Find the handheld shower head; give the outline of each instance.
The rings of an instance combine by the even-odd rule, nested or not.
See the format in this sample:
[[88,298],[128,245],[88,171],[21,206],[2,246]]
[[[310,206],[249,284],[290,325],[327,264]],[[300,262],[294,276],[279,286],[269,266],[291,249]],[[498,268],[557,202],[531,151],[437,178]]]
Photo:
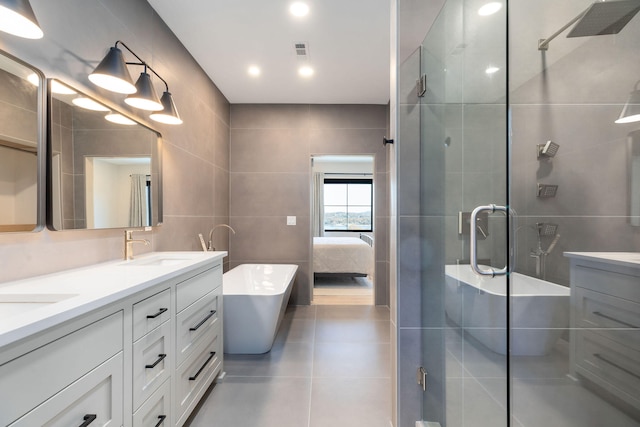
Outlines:
[[550,158],[554,157],[557,153],[559,149],[560,145],[552,141],[548,141],[544,144],[537,144],[537,159],[544,158]]

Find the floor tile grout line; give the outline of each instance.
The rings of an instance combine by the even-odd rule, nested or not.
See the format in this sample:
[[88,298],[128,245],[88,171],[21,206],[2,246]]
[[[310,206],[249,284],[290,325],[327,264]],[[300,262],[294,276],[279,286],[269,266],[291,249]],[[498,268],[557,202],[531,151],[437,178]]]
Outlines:
[[309,382],[309,389],[308,412],[308,416],[307,427],[311,427],[312,406],[313,390],[313,378],[315,355],[316,336],[317,324],[317,307],[314,310],[314,318],[313,339],[311,342],[311,370],[310,372],[311,378]]

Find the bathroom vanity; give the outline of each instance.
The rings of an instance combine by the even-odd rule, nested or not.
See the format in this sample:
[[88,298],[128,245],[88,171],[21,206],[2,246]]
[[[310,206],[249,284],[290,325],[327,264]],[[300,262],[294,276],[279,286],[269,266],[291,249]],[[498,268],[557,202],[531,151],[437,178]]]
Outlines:
[[574,376],[587,380],[633,408],[640,408],[640,253],[590,253],[566,252],[565,256],[570,258],[571,264],[570,276],[571,286],[571,371]]
[[119,261],[3,284],[0,288],[0,425],[5,426],[182,426],[205,392],[222,370],[223,354],[222,260],[226,252],[173,252],[148,254],[131,261]]

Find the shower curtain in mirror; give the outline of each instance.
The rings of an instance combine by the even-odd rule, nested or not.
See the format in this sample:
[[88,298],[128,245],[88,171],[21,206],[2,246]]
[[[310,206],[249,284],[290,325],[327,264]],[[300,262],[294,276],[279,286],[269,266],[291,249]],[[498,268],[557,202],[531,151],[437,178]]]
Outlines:
[[129,226],[134,227],[147,225],[147,208],[146,185],[147,180],[145,174],[131,174],[131,187],[130,210]]
[[313,173],[313,180],[312,213],[312,229],[313,237],[319,237],[324,235],[324,173],[320,172]]

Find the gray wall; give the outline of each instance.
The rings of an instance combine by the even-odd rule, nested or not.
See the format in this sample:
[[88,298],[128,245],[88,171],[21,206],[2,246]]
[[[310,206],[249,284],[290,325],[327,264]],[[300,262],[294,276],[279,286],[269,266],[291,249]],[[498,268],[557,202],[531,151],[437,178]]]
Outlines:
[[[163,134],[164,206],[164,225],[143,236],[152,240],[151,248],[136,246],[135,251],[158,250],[199,250],[198,233],[206,233],[215,223],[228,222],[229,130],[229,103],[145,0],[71,0],[63,2],[32,0],[31,3],[45,34],[42,40],[27,40],[0,33],[0,48],[42,70],[47,77],[54,77],[125,111],[123,97],[99,90],[87,80],[87,76],[117,40],[122,40],[150,64],[168,83],[184,122],[181,126],[162,125],[151,121],[133,109],[127,111]],[[5,233],[0,235],[0,258],[4,267],[0,270],[0,282],[120,258],[123,254],[122,230],[45,232],[36,233]],[[217,249],[227,248],[224,233],[215,236]]]
[[[535,261],[528,254],[537,247],[536,233],[532,227],[537,222],[559,223],[558,232],[561,236],[555,249],[547,258],[547,280],[563,284],[569,284],[569,259],[563,256],[563,251],[617,251],[638,252],[640,248],[640,227],[629,226],[628,134],[640,129],[640,123],[615,124],[628,95],[640,77],[640,17],[636,16],[618,35],[578,38],[560,37],[551,42],[549,50],[543,54],[537,50],[535,37],[512,37],[511,63],[515,75],[527,77],[513,86],[510,94],[512,117],[512,163],[511,206],[517,211],[517,253],[516,270],[529,275],[535,275]],[[510,3],[513,28],[528,19],[531,11],[530,2],[521,0]],[[551,160],[536,160],[536,145],[545,143],[549,139],[561,145],[558,154]],[[556,198],[544,199],[535,197],[537,182],[559,185]],[[550,244],[552,238],[544,238],[543,249]],[[578,14],[579,7],[564,13]],[[523,73],[524,65],[528,65],[529,75]]]
[[[231,107],[230,192],[230,222],[238,234],[231,236],[230,265],[234,266],[243,263],[265,262],[292,263],[299,265],[297,278],[290,302],[294,304],[309,304],[311,298],[309,278],[310,272],[310,156],[318,154],[375,154],[375,171],[376,305],[389,305],[388,272],[388,205],[387,196],[388,168],[385,149],[382,144],[382,138],[387,131],[388,105],[269,105],[235,104]],[[286,226],[286,216],[297,216],[296,226]]]

